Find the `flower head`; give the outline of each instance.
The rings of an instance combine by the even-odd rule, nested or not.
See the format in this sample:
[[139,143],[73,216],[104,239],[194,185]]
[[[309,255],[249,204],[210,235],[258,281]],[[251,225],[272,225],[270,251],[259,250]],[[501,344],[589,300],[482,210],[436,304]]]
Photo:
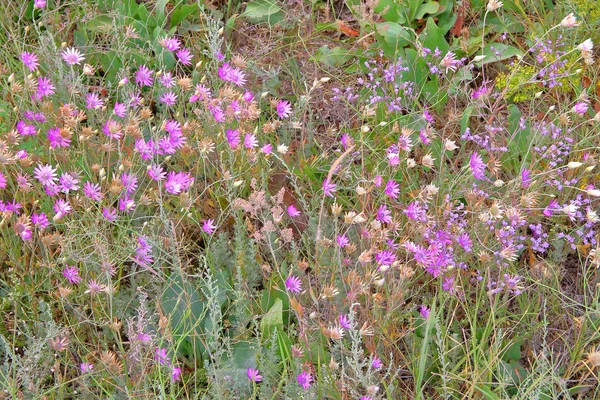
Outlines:
[[287,211],[289,216],[293,218],[298,217],[301,213],[295,206],[295,205],[291,204],[293,205],[288,206]]
[[487,5],[487,10],[488,12],[492,12],[502,7],[503,6],[503,2],[498,0],[489,0],[488,4]]
[[285,101],[279,101],[276,107],[277,114],[280,118],[285,119],[290,117],[292,112],[292,108],[289,102]]
[[247,375],[248,379],[252,382],[261,382],[262,380],[262,375],[260,375],[258,370],[256,369],[248,368],[247,371]]
[[285,282],[285,286],[287,290],[291,293],[300,293],[302,290],[302,282],[298,277],[291,275]]
[[47,164],[43,166],[39,164],[34,170],[34,177],[44,186],[52,184],[56,182],[57,178],[56,169],[51,166],[52,165]]
[[65,269],[62,270],[62,273],[65,278],[72,284],[76,284],[81,283],[82,279],[79,275],[79,269],[76,267],[67,265]]
[[477,153],[473,153],[471,156],[469,164],[470,167],[473,175],[476,179],[480,180],[484,180],[485,179],[485,175],[484,173],[486,166],[481,156]]
[[329,197],[334,197],[334,194],[336,193],[337,187],[336,189],[336,184],[332,183],[331,183],[329,179],[325,179],[323,182],[323,184],[324,194]]
[[209,220],[204,220],[202,225],[202,229],[205,233],[210,234],[214,233],[214,232],[217,228],[217,226],[213,223],[216,222],[212,219],[207,219]]
[[36,98],[39,100],[43,99],[44,97],[48,97],[53,94],[55,93],[55,88],[50,79],[46,77],[39,77],[37,81],[37,87]]
[[190,50],[186,48],[183,48],[178,51],[177,51],[176,55],[179,61],[184,65],[188,66],[192,64],[193,55],[191,54]]
[[577,21],[577,19],[574,15],[574,13],[571,13],[564,17],[560,24],[561,26],[566,28],[569,27],[573,27],[579,25]]
[[152,86],[153,82],[153,78],[152,75],[154,71],[150,70],[146,65],[142,65],[138,70],[136,73],[136,83],[140,86],[142,87],[147,86]]
[[577,49],[583,52],[588,52],[592,51],[593,47],[593,43],[591,39],[589,38],[577,46]]
[[61,56],[65,62],[69,65],[78,65],[83,61],[85,60],[84,55],[78,50],[74,48],[70,47],[61,52]]
[[23,63],[24,66],[28,68],[31,72],[33,72],[37,70],[39,66],[38,58],[36,54],[32,52],[24,52],[20,54],[20,58]]
[[298,385],[302,387],[303,389],[307,389],[310,388],[311,384],[313,381],[312,375],[310,373],[303,371],[296,377]]

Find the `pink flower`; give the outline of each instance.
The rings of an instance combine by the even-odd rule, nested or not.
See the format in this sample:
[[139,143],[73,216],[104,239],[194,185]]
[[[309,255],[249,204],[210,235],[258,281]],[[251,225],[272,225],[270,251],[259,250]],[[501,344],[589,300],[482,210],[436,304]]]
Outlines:
[[244,141],[244,147],[248,149],[250,149],[254,148],[258,146],[258,140],[256,139],[256,135],[255,135],[251,133],[247,133],[245,136]]
[[80,51],[74,48],[70,47],[61,52],[61,56],[65,62],[69,65],[78,65],[83,61],[85,60],[84,55],[80,53]]
[[181,379],[181,368],[177,367],[173,367],[171,371],[171,378],[173,382],[182,380]]
[[373,355],[373,357],[371,363],[371,367],[376,370],[380,369],[383,365],[381,361],[377,356]]
[[347,247],[350,243],[350,242],[347,236],[345,235],[338,235],[336,239],[337,244],[342,248]]
[[103,210],[103,215],[107,221],[112,222],[116,220],[117,216],[117,210],[113,207],[104,207]]
[[224,63],[222,67],[218,69],[218,74],[221,79],[225,81],[231,82],[238,86],[242,86],[246,83],[246,79],[245,74],[242,70],[238,69],[239,68],[231,67],[228,63]]
[[237,130],[228,129],[227,131],[226,129],[226,137],[229,144],[232,149],[236,149],[240,143],[241,140],[239,131]]
[[37,99],[40,100],[51,95],[55,93],[55,88],[50,79],[46,77],[39,77],[38,82],[36,96]]
[[20,54],[20,58],[24,65],[26,67],[32,72],[36,71],[37,70],[39,65],[38,60],[38,58],[36,54],[32,52],[24,52]]
[[378,175],[374,177],[373,182],[376,187],[380,187],[382,185],[383,181],[383,179],[381,175]]
[[292,112],[292,108],[289,102],[285,101],[281,101],[277,104],[276,109],[277,113],[279,117],[280,118],[285,119],[290,117]]
[[299,386],[300,386],[304,389],[308,389],[313,381],[312,375],[309,373],[304,371],[298,375],[296,379]]
[[37,9],[43,9],[46,5],[46,0],[34,0],[34,8]]
[[120,103],[116,102],[113,110],[114,114],[121,118],[124,118],[127,114],[127,107],[122,103]]
[[391,223],[392,221],[391,212],[387,207],[385,204],[379,207],[376,215],[376,219],[381,222],[384,223]]
[[477,179],[479,180],[483,180],[485,179],[485,175],[484,173],[486,166],[482,159],[482,157],[477,153],[473,153],[471,156],[469,165],[472,171],[473,176]]
[[140,86],[142,87],[147,86],[152,86],[153,82],[153,80],[152,75],[154,71],[150,70],[146,65],[142,65],[138,70],[136,73],[136,83]]
[[155,358],[160,364],[167,365],[170,363],[170,359],[167,355],[167,350],[164,348],[156,348],[155,351]]
[[7,180],[5,176],[1,171],[0,174],[0,189],[6,188],[7,184]]
[[341,314],[340,314],[338,319],[341,327],[345,329],[351,329],[351,325],[347,315]]
[[189,49],[185,48],[181,49],[182,50],[177,51],[176,55],[179,61],[184,65],[188,66],[192,64],[191,62],[193,58],[193,57]]
[[39,164],[34,170],[34,177],[44,186],[52,184],[56,182],[57,178],[56,169],[51,166],[52,165],[47,164],[43,166]]
[[302,282],[298,277],[294,276],[290,276],[285,282],[285,286],[287,290],[291,293],[300,293],[302,289]]
[[50,128],[47,133],[47,137],[50,143],[51,148],[69,147],[71,140],[69,136],[70,135],[62,136],[59,128]]
[[168,175],[167,179],[164,184],[165,189],[172,194],[178,194],[186,190],[190,187],[194,180],[190,173],[180,172],[176,173],[172,170]]
[[171,37],[173,38],[167,38],[159,40],[159,44],[163,47],[169,51],[173,52],[179,50],[181,46],[181,43],[179,39],[175,37]]
[[422,305],[419,311],[422,318],[426,319],[429,317],[430,313],[430,312],[429,308],[424,305]]
[[103,107],[104,105],[104,101],[95,93],[88,93],[86,97],[86,108],[89,109],[99,109]]
[[68,201],[67,201],[63,199],[58,199],[54,204],[53,208],[56,213],[54,219],[57,220],[68,214],[72,211],[72,209]]
[[174,93],[170,91],[162,94],[159,98],[159,100],[165,104],[167,106],[172,106],[176,104],[178,96]]
[[65,278],[72,284],[76,284],[81,283],[82,279],[79,275],[79,270],[78,268],[74,266],[72,267],[66,264],[66,268],[62,270],[62,273]]
[[209,220],[204,220],[202,225],[202,229],[205,233],[210,234],[214,233],[217,227],[218,226],[214,225],[214,220],[212,219],[207,219]]
[[80,369],[83,374],[88,373],[92,371],[94,367],[93,364],[85,362],[80,364]]
[[123,133],[121,129],[122,128],[120,123],[112,119],[110,119],[104,124],[103,125],[102,130],[104,134],[108,137],[112,139],[119,140],[123,135]]
[[289,206],[288,205],[287,211],[289,216],[293,218],[298,217],[301,213],[293,204]]
[[324,194],[329,197],[334,197],[335,192],[336,194],[337,187],[336,189],[336,184],[331,183],[329,179],[325,179],[323,182],[323,184]]
[[584,102],[579,102],[573,107],[573,111],[581,115],[583,115],[587,112],[588,108],[588,104]]
[[400,192],[399,184],[397,183],[392,179],[390,179],[386,184],[385,190],[384,191],[386,195],[387,195],[391,198],[397,198]]
[[262,380],[262,375],[260,375],[258,370],[256,369],[248,368],[247,371],[247,375],[248,379],[252,382],[261,382]]

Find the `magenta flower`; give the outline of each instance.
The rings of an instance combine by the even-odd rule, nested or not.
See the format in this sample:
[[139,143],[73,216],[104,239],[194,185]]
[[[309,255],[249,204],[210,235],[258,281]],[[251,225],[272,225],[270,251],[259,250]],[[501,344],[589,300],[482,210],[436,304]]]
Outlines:
[[175,87],[176,83],[172,73],[170,72],[166,72],[159,78],[160,84],[166,88],[170,89],[171,88]]
[[420,314],[422,317],[422,318],[426,319],[429,317],[430,313],[430,311],[428,307],[424,305],[422,305],[419,310]]
[[49,226],[50,224],[47,217],[45,213],[41,212],[40,214],[34,213],[32,214],[31,218],[32,222],[35,226],[41,230],[43,230]]
[[397,198],[400,193],[400,187],[398,183],[397,183],[392,179],[391,179],[387,181],[386,186],[384,192],[387,195],[391,198]]
[[190,187],[194,180],[190,173],[182,172],[176,172],[172,171],[168,173],[167,179],[164,184],[165,189],[172,194],[178,194],[186,190]]
[[210,234],[214,233],[217,227],[218,226],[214,225],[214,220],[212,219],[207,219],[209,220],[204,220],[202,225],[202,229],[205,233]]
[[179,61],[184,65],[188,66],[192,64],[193,55],[191,54],[190,50],[186,48],[183,48],[176,52],[176,55]]
[[249,102],[253,100],[254,98],[254,96],[252,92],[247,90],[244,94],[243,97],[244,101]]
[[531,182],[531,174],[530,170],[526,169],[524,169],[521,173],[521,187],[522,189],[526,189],[530,186]]
[[147,267],[153,263],[152,246],[148,241],[146,236],[141,235],[137,238],[138,244],[134,255],[132,258],[134,262],[143,267]]
[[345,235],[338,235],[336,239],[337,244],[342,248],[347,247],[350,243],[350,242],[347,236]]
[[23,136],[29,136],[36,135],[37,131],[34,125],[27,124],[25,121],[21,120],[16,124],[16,129],[19,134]]
[[83,191],[84,195],[92,200],[96,201],[100,201],[103,197],[99,184],[95,184],[89,181],[87,181],[83,186]]
[[579,102],[573,107],[573,111],[581,115],[583,115],[587,112],[588,108],[588,104],[584,102]]
[[258,141],[255,135],[251,133],[247,133],[245,136],[244,141],[244,147],[248,149],[250,149],[254,148],[258,146]]
[[173,52],[179,50],[181,46],[181,43],[179,39],[175,37],[171,37],[173,38],[167,38],[159,40],[159,44],[167,50],[171,52]]
[[37,87],[36,98],[39,100],[43,99],[44,97],[48,97],[53,94],[55,93],[55,88],[50,79],[46,77],[39,77],[37,81],[38,82]]
[[43,9],[46,5],[46,0],[34,0],[34,9]]
[[482,157],[477,153],[473,153],[471,156],[469,164],[473,175],[476,179],[481,180],[485,179],[485,175],[484,173],[486,166],[482,159]]
[[256,369],[248,368],[247,371],[247,376],[250,381],[255,383],[263,381],[262,380],[262,375],[260,375],[258,370]]
[[54,204],[53,208],[56,213],[54,219],[57,220],[68,214],[72,211],[72,209],[68,201],[63,199],[58,199]]
[[301,213],[293,204],[289,206],[288,205],[287,211],[289,216],[293,218],[298,217]]
[[384,223],[388,223],[388,224],[392,222],[391,211],[387,208],[388,207],[384,204],[379,207],[376,215],[376,219],[381,222]]
[[102,127],[102,130],[104,134],[108,137],[112,139],[119,140],[123,135],[121,124],[116,121],[112,119],[110,119],[104,123]]
[[170,91],[162,94],[159,98],[159,100],[167,106],[172,106],[176,104],[178,96],[174,93]]
[[341,327],[345,329],[351,329],[350,321],[347,316],[348,315],[342,314],[340,314],[338,319]]
[[304,371],[298,375],[296,379],[299,386],[300,386],[304,389],[308,389],[313,381],[312,375],[309,373]]
[[271,153],[273,148],[271,144],[267,143],[268,144],[263,145],[261,149],[261,152],[264,154],[269,154]]
[[116,220],[117,216],[117,210],[113,207],[104,207],[103,210],[103,215],[107,221],[108,220],[109,222],[113,222]]
[[173,382],[182,380],[181,379],[181,368],[177,367],[173,367],[171,371],[171,379]]
[[26,67],[32,72],[36,71],[39,67],[38,58],[36,54],[32,52],[24,52],[20,54],[20,58],[24,65]]
[[93,364],[86,362],[80,364],[80,369],[83,374],[87,373],[92,372],[93,368],[94,368]]
[[323,182],[323,184],[324,194],[329,197],[334,197],[334,193],[335,194],[337,189],[336,184],[331,183],[329,179],[325,179]]
[[238,69],[239,68],[232,67],[226,62],[223,66],[218,69],[218,74],[221,79],[225,81],[231,82],[238,86],[242,86],[246,83],[246,79],[245,74],[242,70]]
[[70,47],[61,52],[61,56],[65,62],[69,65],[78,65],[83,61],[85,60],[84,55],[80,53],[80,51],[74,48]]
[[50,184],[55,183],[58,178],[56,173],[56,169],[51,166],[52,165],[47,164],[43,166],[39,164],[34,170],[34,176],[41,184],[45,186]]
[[383,365],[381,361],[377,356],[373,355],[373,357],[371,363],[371,367],[376,370],[380,369]]
[[104,105],[104,101],[95,93],[88,93],[86,96],[86,108],[89,109],[99,109],[103,107]]
[[135,191],[137,187],[137,183],[138,181],[137,177],[133,174],[128,173],[124,172],[121,176],[121,183],[123,184],[125,191],[129,194]]
[[393,251],[388,250],[384,250],[379,252],[375,255],[376,260],[380,267],[383,266],[387,266],[387,267],[391,266],[394,262],[396,257]]
[[152,86],[153,82],[153,78],[152,75],[154,71],[150,70],[146,65],[142,65],[138,70],[136,73],[136,83],[140,86],[142,87],[147,86]]
[[161,165],[154,164],[149,167],[149,168],[147,172],[148,174],[153,180],[158,181],[164,180],[166,177],[166,171],[165,173]]
[[125,104],[116,102],[113,110],[114,114],[121,118],[122,118],[126,117],[127,113],[127,106],[126,108]]
[[79,177],[77,173],[73,172],[74,173],[64,173],[60,176],[59,181],[60,188],[63,193],[67,194],[71,191],[75,191],[79,190]]
[[7,180],[5,176],[1,171],[0,173],[0,189],[2,189],[6,188],[7,184]]
[[232,149],[236,149],[240,143],[241,141],[240,136],[240,132],[237,130],[228,129],[227,131],[226,129],[226,138],[229,144]]
[[160,364],[167,365],[170,363],[170,359],[167,355],[167,350],[164,348],[156,348],[155,351],[155,358]]
[[291,293],[300,293],[302,289],[302,282],[298,277],[291,275],[285,282],[285,286],[287,290]]
[[81,283],[82,279],[79,275],[79,270],[77,267],[73,266],[66,265],[66,268],[62,270],[62,273],[65,278],[72,284],[76,284]]
[[71,140],[69,135],[64,135],[66,136],[61,135],[61,132],[59,128],[50,128],[47,133],[47,137],[50,143],[50,147],[54,149],[54,148],[69,147]]
[[290,117],[292,112],[292,108],[289,102],[285,101],[279,101],[279,102],[276,107],[277,115],[278,113],[279,118],[285,119]]

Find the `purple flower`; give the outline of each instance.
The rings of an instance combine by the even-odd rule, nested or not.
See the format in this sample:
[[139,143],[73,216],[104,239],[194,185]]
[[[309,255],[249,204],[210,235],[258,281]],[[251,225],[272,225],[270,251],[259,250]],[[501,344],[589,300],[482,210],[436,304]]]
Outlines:
[[214,233],[217,227],[218,226],[214,225],[214,220],[212,219],[207,219],[209,220],[204,220],[202,225],[202,229],[205,233],[210,234]]
[[66,265],[66,268],[62,270],[62,273],[65,278],[72,284],[76,284],[81,283],[82,279],[79,275],[79,270],[77,267],[73,266]]
[[304,389],[308,389],[313,381],[312,375],[310,373],[302,371],[297,377],[297,382],[299,386],[300,386]]
[[142,65],[138,70],[136,73],[136,83],[140,86],[142,87],[147,86],[152,86],[153,82],[153,78],[152,75],[154,71],[150,70],[146,65]]
[[167,72],[160,76],[159,80],[161,84],[162,85],[166,88],[173,88],[175,85],[175,80],[171,72]]
[[292,112],[292,108],[289,102],[285,101],[279,101],[276,107],[277,115],[278,113],[279,118],[285,119],[290,117]]
[[587,112],[588,108],[588,104],[584,102],[579,102],[573,107],[573,111],[581,115],[583,115]]
[[287,211],[289,216],[293,218],[298,217],[301,213],[293,204],[289,206],[288,205]]
[[121,183],[123,184],[125,191],[129,194],[135,191],[137,187],[137,183],[138,181],[137,177],[133,174],[128,173],[124,172],[121,176]]
[[16,125],[16,129],[19,134],[23,136],[29,136],[36,135],[37,131],[34,125],[30,125],[25,122],[26,121],[20,120]]
[[380,369],[383,365],[380,358],[379,358],[375,355],[374,354],[371,363],[371,367],[376,370]]
[[103,216],[110,222],[112,222],[116,220],[117,216],[117,210],[113,207],[104,207],[103,210]]
[[86,97],[86,108],[89,109],[99,109],[103,107],[104,105],[104,101],[95,93],[88,93]]
[[177,172],[171,171],[168,175],[166,180],[164,186],[167,191],[172,194],[178,194],[186,190],[190,187],[194,180],[190,173],[182,172]]
[[37,9],[43,9],[46,5],[46,0],[34,0],[34,8]]
[[44,97],[48,97],[54,93],[55,88],[50,79],[46,77],[39,77],[37,81],[37,87],[36,98],[39,100],[43,99]]
[[41,230],[43,230],[49,226],[50,224],[47,217],[45,213],[41,212],[40,214],[34,213],[32,214],[31,219],[33,224]]
[[221,79],[225,81],[231,82],[240,87],[244,85],[246,81],[245,73],[239,69],[231,66],[226,62],[223,66],[218,69],[218,74]]
[[50,128],[47,133],[47,137],[50,143],[51,148],[69,147],[71,141],[69,133],[65,136],[61,135],[61,130],[58,128]]
[[485,175],[484,173],[486,166],[482,159],[482,157],[477,153],[473,153],[471,156],[469,164],[473,175],[476,179],[481,180],[485,179]]
[[156,348],[155,351],[155,358],[160,364],[167,365],[170,363],[170,359],[167,355],[167,351],[166,348]]
[[336,194],[337,187],[336,189],[336,184],[331,183],[329,179],[325,179],[323,182],[323,184],[324,194],[329,197],[334,197],[335,192]]
[[1,171],[0,174],[0,189],[6,188],[7,184],[7,180],[3,173]]
[[261,382],[262,380],[262,375],[260,375],[258,370],[256,369],[248,368],[247,371],[247,375],[248,379],[252,382]]
[[108,137],[112,139],[119,140],[123,135],[121,124],[116,121],[112,119],[110,119],[104,123],[102,129],[103,133]]
[[79,190],[79,178],[77,173],[73,172],[74,173],[64,173],[60,176],[59,181],[61,192],[67,194],[71,191],[75,191]]
[[427,306],[423,305],[422,305],[419,310],[420,314],[422,317],[422,318],[426,319],[428,318],[430,314],[430,310]]
[[337,244],[342,248],[347,247],[350,243],[350,242],[347,236],[345,235],[338,235],[336,239]]
[[177,367],[173,367],[171,371],[171,378],[173,382],[182,380],[181,379],[181,368]]
[[351,329],[351,327],[350,322],[346,314],[340,314],[338,319],[341,327],[345,329]]
[[53,208],[56,213],[54,219],[57,220],[70,213],[72,209],[68,201],[63,199],[58,199],[54,204]]
[[39,65],[38,60],[38,58],[36,54],[32,52],[24,52],[20,54],[20,58],[24,65],[25,66],[32,72],[36,71],[37,70]]
[[385,266],[390,267],[394,262],[396,257],[393,251],[388,250],[384,250],[379,252],[375,255],[376,260],[380,267]]
[[173,38],[167,38],[159,40],[159,44],[166,49],[171,52],[173,52],[179,50],[181,46],[181,43],[179,39],[175,37],[171,37]]
[[80,53],[80,51],[74,48],[70,47],[61,52],[61,56],[65,62],[69,65],[79,65],[85,59],[83,54]]
[[127,113],[127,108],[125,104],[116,102],[113,110],[114,114],[121,118],[122,118],[126,117]]
[[531,175],[530,170],[526,169],[524,169],[521,173],[521,187],[522,189],[526,189],[530,186],[531,182]]
[[388,224],[392,222],[391,211],[387,208],[388,207],[384,204],[379,207],[376,215],[376,219],[381,222],[384,223],[388,223]]
[[39,164],[34,170],[34,176],[41,184],[45,186],[56,182],[57,178],[56,169],[51,166],[52,165],[47,164],[43,166]]
[[300,293],[302,289],[302,282],[298,277],[291,275],[285,282],[285,286],[287,290],[291,293]]
[[240,143],[241,142],[240,135],[239,131],[237,130],[228,129],[227,131],[226,129],[226,137],[229,144],[232,149],[236,149]]
[[244,147],[248,149],[250,149],[254,148],[258,146],[258,141],[255,135],[251,133],[247,133],[245,136],[244,141]]
[[174,93],[170,91],[162,94],[159,98],[159,100],[165,104],[167,106],[172,106],[176,104],[178,96]]
[[182,48],[181,50],[177,51],[176,55],[179,61],[184,65],[188,66],[192,64],[191,62],[193,58],[193,56],[190,51],[190,50],[186,48]]
[[166,173],[161,166],[157,164],[152,164],[149,168],[147,172],[148,174],[153,180],[158,181],[164,180],[166,177]]
[[397,198],[400,192],[399,184],[397,183],[392,179],[391,179],[387,181],[386,186],[384,191],[386,195],[387,195],[391,198]]
[[93,369],[93,364],[86,362],[80,364],[80,369],[83,374],[91,372]]

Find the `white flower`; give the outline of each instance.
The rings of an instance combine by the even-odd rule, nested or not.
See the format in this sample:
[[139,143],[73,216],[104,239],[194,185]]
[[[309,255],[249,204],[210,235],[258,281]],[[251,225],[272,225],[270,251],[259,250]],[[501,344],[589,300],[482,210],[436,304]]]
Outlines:
[[503,2],[502,1],[494,0],[490,0],[487,5],[487,10],[488,12],[492,12],[498,9],[503,6]]
[[561,26],[566,28],[569,27],[573,27],[579,25],[576,18],[573,13],[571,13],[564,18],[563,19],[560,24]]
[[591,39],[589,38],[577,46],[577,49],[583,52],[588,52],[592,50],[593,48],[593,43]]
[[458,148],[455,141],[448,139],[447,139],[444,144],[445,151],[446,150],[452,152]]
[[288,150],[288,146],[286,145],[280,144],[282,145],[278,145],[277,149],[278,153],[282,154],[286,154]]

